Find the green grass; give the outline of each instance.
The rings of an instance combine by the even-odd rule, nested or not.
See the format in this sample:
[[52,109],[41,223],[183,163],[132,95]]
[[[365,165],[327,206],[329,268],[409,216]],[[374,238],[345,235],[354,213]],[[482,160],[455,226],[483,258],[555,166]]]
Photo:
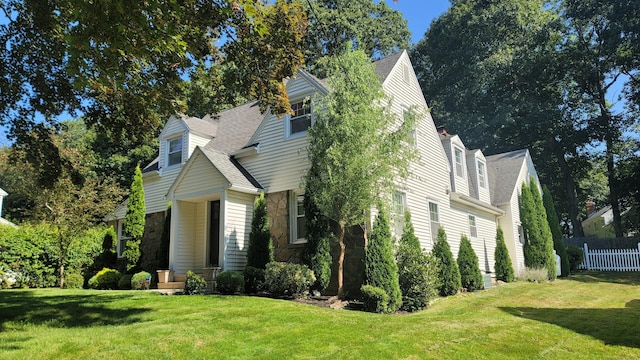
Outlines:
[[152,292],[122,291],[58,290],[0,290],[0,359],[61,359],[65,358],[100,359],[206,359],[229,358],[372,359],[463,359],[486,358],[492,359],[533,358],[566,359],[640,358],[640,273],[583,273],[569,279],[543,284],[518,282],[483,291],[438,300],[427,310],[409,315],[380,315],[354,311],[325,309],[287,301],[253,297],[211,296],[162,296]]

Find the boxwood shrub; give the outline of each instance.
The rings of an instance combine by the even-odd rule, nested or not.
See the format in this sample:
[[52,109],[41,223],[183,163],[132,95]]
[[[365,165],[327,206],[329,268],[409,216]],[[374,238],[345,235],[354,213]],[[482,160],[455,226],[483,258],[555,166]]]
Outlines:
[[221,294],[230,295],[241,292],[243,291],[244,279],[243,275],[235,271],[227,270],[228,271],[223,271],[218,274],[216,280],[216,288]]
[[104,268],[101,270],[89,280],[88,284],[90,288],[95,289],[118,289],[119,279],[120,281],[121,276],[120,272],[114,269]]
[[365,311],[377,313],[382,313],[387,312],[389,301],[389,295],[382,288],[376,287],[369,285],[363,285],[361,289]]
[[74,273],[69,274],[65,275],[64,288],[73,289],[79,289],[83,288],[84,282],[84,277],[80,274]]
[[131,288],[135,290],[140,290],[147,289],[149,288],[149,284],[146,279],[152,275],[150,273],[145,271],[141,271],[133,275],[131,279]]
[[280,262],[272,262],[267,265],[265,275],[265,283],[267,290],[272,294],[278,296],[286,295],[291,296],[301,295],[309,290],[311,285],[315,282],[316,278],[312,271],[305,265]]

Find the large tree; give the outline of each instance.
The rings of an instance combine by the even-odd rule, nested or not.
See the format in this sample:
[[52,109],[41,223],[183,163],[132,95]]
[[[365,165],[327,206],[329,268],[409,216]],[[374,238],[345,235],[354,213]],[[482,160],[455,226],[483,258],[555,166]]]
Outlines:
[[[292,76],[303,61],[301,45],[306,26],[306,15],[297,1],[278,1],[268,4],[255,0],[189,2],[169,2],[157,0],[138,2],[88,2],[81,0],[0,0],[0,8],[7,21],[0,26],[0,43],[4,49],[0,54],[0,124],[9,126],[11,137],[18,143],[47,156],[52,154],[37,143],[48,133],[47,124],[54,125],[61,114],[83,113],[88,124],[110,132],[115,136],[125,134],[136,142],[156,135],[156,131],[167,116],[185,108],[183,78],[206,68],[221,68],[225,71],[207,72],[232,93],[260,99],[263,110],[269,107],[277,114],[290,110],[282,79]],[[224,103],[230,98],[221,92],[214,101]],[[41,136],[36,140],[30,135],[38,131]]]
[[353,42],[368,55],[375,59],[383,57],[399,50],[408,48],[411,36],[407,22],[399,11],[391,9],[384,1],[362,0],[310,0],[303,3],[309,19],[307,32],[304,37],[305,61],[306,67],[316,75],[322,77],[326,74],[325,64],[320,60],[328,56],[334,56],[343,51],[346,42]]
[[315,98],[314,106],[323,111],[317,111],[314,126],[310,128],[308,154],[310,162],[318,170],[306,178],[306,187],[315,189],[310,195],[320,211],[338,224],[337,240],[340,248],[337,272],[338,297],[343,295],[343,271],[345,252],[345,231],[347,227],[366,224],[369,220],[370,209],[377,203],[388,201],[396,186],[395,179],[407,177],[409,163],[415,154],[411,147],[407,147],[409,130],[414,127],[416,117],[406,116],[404,122],[400,117],[390,112],[390,103],[374,71],[374,67],[364,50],[347,50],[330,61],[328,84],[330,92],[324,96]]

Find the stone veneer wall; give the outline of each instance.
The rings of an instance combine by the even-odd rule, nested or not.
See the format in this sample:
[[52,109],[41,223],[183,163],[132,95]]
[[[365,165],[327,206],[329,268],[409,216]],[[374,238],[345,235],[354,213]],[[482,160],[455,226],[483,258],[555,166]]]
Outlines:
[[166,212],[156,212],[158,213],[147,214],[146,216],[145,231],[140,246],[141,254],[140,265],[143,270],[155,273],[155,271],[159,264],[159,259],[157,258],[158,250],[160,246]]
[[[269,227],[274,247],[274,256],[276,261],[296,263],[301,263],[303,244],[289,244],[289,216],[288,191],[266,194],[267,210],[269,218]],[[344,284],[345,294],[349,297],[357,298],[360,294],[360,288],[364,279],[364,241],[362,228],[357,226],[347,229],[345,237]],[[330,245],[333,260],[331,280],[325,294],[337,294],[337,261],[339,253],[339,245],[335,242]]]

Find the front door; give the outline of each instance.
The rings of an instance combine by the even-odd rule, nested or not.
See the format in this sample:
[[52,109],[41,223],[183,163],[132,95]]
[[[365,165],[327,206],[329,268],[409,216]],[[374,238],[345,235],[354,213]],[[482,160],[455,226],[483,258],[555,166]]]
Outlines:
[[220,221],[220,200],[210,202],[209,237],[209,257],[207,265],[214,266],[220,266]]

